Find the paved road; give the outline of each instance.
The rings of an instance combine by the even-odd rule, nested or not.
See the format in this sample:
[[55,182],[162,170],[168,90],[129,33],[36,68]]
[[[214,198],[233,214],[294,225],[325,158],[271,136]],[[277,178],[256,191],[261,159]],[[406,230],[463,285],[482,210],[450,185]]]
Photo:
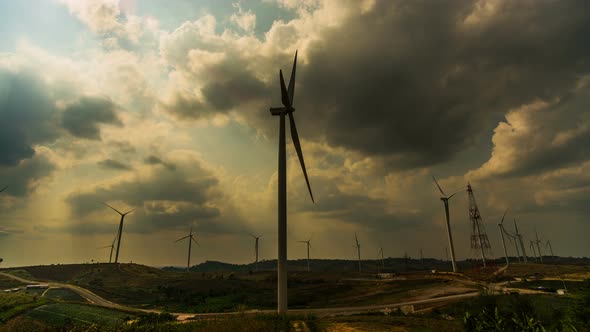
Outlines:
[[134,311],[142,311],[139,309],[133,308],[120,305],[109,301],[103,298],[84,288],[70,284],[53,282],[43,282],[30,280],[19,277],[11,274],[0,272],[0,275],[23,283],[30,284],[40,284],[38,283],[48,284],[48,287],[53,288],[64,288],[69,289],[76,293],[85,299],[89,302],[103,307],[117,309],[117,310]]

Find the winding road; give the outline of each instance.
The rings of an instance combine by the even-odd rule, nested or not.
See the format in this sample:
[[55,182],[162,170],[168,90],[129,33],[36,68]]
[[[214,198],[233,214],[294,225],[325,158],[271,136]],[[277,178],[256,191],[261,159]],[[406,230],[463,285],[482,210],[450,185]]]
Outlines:
[[[342,314],[351,314],[388,309],[400,308],[405,306],[435,304],[445,302],[457,301],[479,296],[480,292],[476,291],[462,294],[444,296],[426,299],[393,303],[389,304],[362,306],[327,308],[292,309],[288,312],[298,314],[314,314],[320,316],[324,316]],[[158,313],[160,311],[139,309],[118,304],[109,301],[84,288],[72,284],[52,282],[46,282],[50,288],[65,288],[73,291],[91,303],[102,307],[125,311],[138,312],[147,312]],[[276,310],[249,310],[249,311],[215,313],[172,313],[180,320],[184,320],[192,318],[207,317],[228,316],[240,314],[274,313]],[[46,283],[38,281],[28,280],[11,274],[0,272],[0,276],[13,279],[26,284],[33,284]]]

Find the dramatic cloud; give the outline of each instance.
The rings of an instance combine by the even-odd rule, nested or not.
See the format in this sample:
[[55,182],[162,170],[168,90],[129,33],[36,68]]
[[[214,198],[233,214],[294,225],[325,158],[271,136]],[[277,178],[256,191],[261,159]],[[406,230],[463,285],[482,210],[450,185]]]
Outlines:
[[[177,162],[181,167],[173,168],[168,166],[164,167],[152,168],[148,171],[136,173],[132,177],[107,186],[100,186],[90,191],[73,193],[67,199],[74,215],[92,219],[91,214],[106,211],[101,202],[119,202],[116,206],[123,204],[137,209],[134,213],[127,229],[133,232],[148,232],[163,229],[176,229],[194,222],[197,230],[207,232],[234,231],[239,228],[239,217],[232,220],[227,218],[222,211],[230,211],[229,202],[223,202],[223,195],[217,178],[211,173],[200,166],[197,160],[193,160]],[[147,159],[154,164],[159,159],[153,156]],[[97,229],[90,224],[88,229]],[[73,225],[74,229],[83,228]]]
[[82,97],[77,101],[67,106],[64,111],[62,117],[62,125],[69,133],[77,137],[96,140],[100,140],[100,131],[99,124],[113,124],[121,126],[122,124],[117,117],[115,112],[116,106],[108,99],[93,97]]
[[[393,157],[396,167],[409,167],[434,164],[447,160],[472,143],[507,109],[531,102],[536,99],[549,100],[564,94],[576,84],[578,75],[590,71],[590,49],[582,38],[590,32],[590,20],[584,12],[585,2],[558,2],[494,1],[494,15],[479,17],[483,9],[472,1],[440,2],[379,1],[365,14],[353,16],[336,28],[326,30],[321,39],[310,46],[307,64],[301,67],[301,85],[298,93],[299,107],[307,113],[301,125],[307,132],[332,144],[374,155]],[[569,17],[562,20],[554,17]]]
[[0,166],[16,166],[22,160],[32,158],[35,153],[34,146],[38,144],[51,143],[59,137],[59,129],[56,125],[55,117],[58,111],[55,105],[55,101],[49,89],[39,77],[32,72],[22,71],[12,71],[0,65]]

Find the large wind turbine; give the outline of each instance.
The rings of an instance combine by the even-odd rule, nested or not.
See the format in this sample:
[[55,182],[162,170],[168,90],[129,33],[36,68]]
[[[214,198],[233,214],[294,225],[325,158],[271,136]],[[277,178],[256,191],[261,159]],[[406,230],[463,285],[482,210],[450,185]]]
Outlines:
[[250,234],[255,240],[255,270],[258,271],[258,267],[259,249],[259,240],[262,236],[262,234],[258,236],[256,236],[252,234]]
[[359,273],[361,273],[362,272],[361,267],[361,262],[360,247],[361,247],[358,241],[357,235],[355,231],[355,239],[356,245],[354,246],[357,250],[358,259],[358,263]]
[[307,248],[307,271],[310,272],[310,251],[311,245],[310,243],[311,239],[310,239],[306,241],[299,241],[297,242],[304,243],[305,243]]
[[189,234],[173,242],[175,243],[188,238],[188,252],[187,269],[187,273],[190,272],[190,262],[192,245],[193,240],[198,246],[200,246],[198,242],[195,239],[192,230],[193,230],[192,226],[191,226]]
[[102,202],[104,204],[112,209],[121,215],[120,224],[119,223],[118,233],[117,248],[116,250],[115,263],[118,263],[119,251],[120,251],[121,239],[123,227],[124,219],[126,215],[134,211],[136,209],[133,209],[124,213],[122,213],[116,209],[106,203]]
[[499,226],[502,240],[502,242],[505,254],[506,265],[508,266],[510,264],[508,254],[505,242],[505,236],[504,238],[505,231],[503,225],[504,220],[505,216],[508,211],[508,208],[507,208],[503,215],[499,224],[497,225]]
[[528,263],[528,260],[527,255],[522,237],[522,234],[519,233],[516,221],[514,218],[515,234],[518,239],[519,240],[522,251],[522,255],[523,257],[524,263]]
[[464,190],[464,188],[455,192],[449,196],[447,196],[440,186],[433,175],[433,179],[436,185],[443,196],[440,198],[444,205],[445,211],[447,229],[451,258],[453,272],[457,272],[456,262],[455,255],[454,246],[452,236],[450,221],[449,204],[449,200],[456,194]]
[[285,85],[282,70],[279,71],[281,94],[281,98],[283,107],[274,108],[270,108],[271,115],[280,117],[279,139],[278,174],[278,257],[277,280],[278,291],[277,294],[278,314],[286,314],[288,305],[287,298],[287,211],[286,154],[285,115],[289,115],[291,138],[298,156],[303,173],[311,198],[312,202],[315,202],[313,196],[309,182],[293,113],[296,109],[293,107],[297,57],[297,51],[295,56],[288,88]]

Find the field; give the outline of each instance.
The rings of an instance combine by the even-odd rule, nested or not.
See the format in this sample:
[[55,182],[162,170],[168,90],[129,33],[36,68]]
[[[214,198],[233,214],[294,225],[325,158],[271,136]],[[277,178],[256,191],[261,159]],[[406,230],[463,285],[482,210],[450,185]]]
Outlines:
[[[522,320],[547,327],[547,331],[567,330],[568,324],[575,324],[579,331],[587,331],[585,324],[590,322],[590,284],[579,281],[589,272],[585,265],[513,264],[500,274],[474,269],[466,272],[464,277],[446,274],[434,274],[429,271],[415,271],[398,274],[391,279],[381,280],[371,273],[362,274],[351,272],[312,272],[294,271],[289,273],[289,308],[294,309],[348,307],[385,304],[465,293],[487,288],[485,282],[501,282],[502,287],[519,288],[538,294],[482,296],[461,302],[420,305],[398,309],[374,311],[364,314],[328,316],[324,313],[313,316],[278,316],[270,314],[247,314],[248,309],[274,309],[276,305],[276,273],[272,271],[255,272],[247,271],[219,272],[175,272],[134,264],[80,264],[67,266],[53,265],[20,268],[11,273],[38,280],[53,280],[78,285],[118,304],[167,312],[198,313],[236,311],[241,313],[229,316],[201,316],[180,324],[169,314],[130,313],[84,304],[85,300],[70,290],[61,288],[0,294],[0,318],[4,323],[0,328],[9,331],[46,330],[44,331],[97,329],[104,331],[252,331],[464,331],[468,324],[503,324],[504,330]],[[563,288],[564,283],[569,292],[566,296],[538,292],[538,287],[551,289]]]
[[135,317],[122,312],[89,305],[69,303],[54,303],[41,306],[27,312],[25,316],[41,322],[47,325],[60,327],[63,326],[87,326],[96,325],[109,327],[110,326],[118,326]]

